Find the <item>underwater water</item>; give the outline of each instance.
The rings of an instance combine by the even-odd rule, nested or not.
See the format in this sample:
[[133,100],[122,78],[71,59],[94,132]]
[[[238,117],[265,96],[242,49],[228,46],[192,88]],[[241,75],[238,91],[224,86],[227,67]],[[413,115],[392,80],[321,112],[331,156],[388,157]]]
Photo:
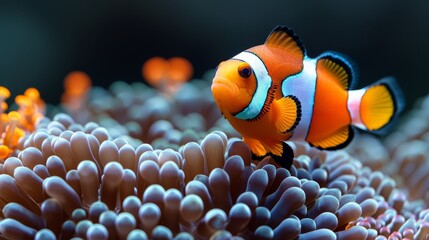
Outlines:
[[[171,1],[127,1],[126,5],[115,1],[32,2],[2,1],[0,7],[0,239],[321,239],[429,239],[429,103],[427,69],[429,26],[427,19],[428,1],[405,2],[388,0],[332,1]],[[392,131],[381,137],[360,133],[347,149],[331,152],[317,150],[303,143],[290,143],[296,156],[290,170],[279,167],[270,157],[256,162],[241,137],[222,116],[212,97],[210,84],[217,64],[244,49],[263,43],[270,30],[280,24],[292,27],[303,41],[310,57],[315,57],[329,49],[348,55],[359,67],[359,88],[388,75],[395,76],[405,95],[408,110],[401,115]]]
[[[182,81],[173,89],[168,88],[170,81],[165,75],[157,80],[169,80],[163,83],[151,82],[155,88],[140,82],[129,83],[118,81],[106,88],[92,86],[89,76],[81,72],[73,72],[67,76],[61,105],[55,106],[45,103],[36,88],[15,97],[15,103],[8,107],[4,101],[12,95],[6,88],[0,88],[1,115],[0,124],[0,238],[5,239],[126,239],[429,239],[429,96],[420,99],[400,121],[397,128],[382,139],[362,133],[347,149],[331,152],[318,150],[302,143],[291,143],[296,157],[290,170],[279,167],[270,157],[254,162],[247,146],[221,115],[211,96],[210,83],[214,71],[208,71],[203,77],[186,83]],[[148,76],[159,76],[151,72]],[[75,83],[68,86],[67,81]]]

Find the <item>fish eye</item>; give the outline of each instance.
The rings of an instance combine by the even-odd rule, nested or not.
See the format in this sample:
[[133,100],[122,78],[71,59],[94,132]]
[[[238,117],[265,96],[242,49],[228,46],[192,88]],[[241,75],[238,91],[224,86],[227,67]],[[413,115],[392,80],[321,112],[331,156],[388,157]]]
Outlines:
[[238,67],[238,72],[241,77],[245,78],[249,78],[251,76],[252,72],[252,70],[249,64],[245,62],[241,63],[240,64]]

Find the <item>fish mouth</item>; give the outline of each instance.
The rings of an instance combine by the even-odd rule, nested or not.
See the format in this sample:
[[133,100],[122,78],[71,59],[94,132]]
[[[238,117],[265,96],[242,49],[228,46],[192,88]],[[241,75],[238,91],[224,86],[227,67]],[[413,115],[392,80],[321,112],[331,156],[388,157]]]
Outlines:
[[216,95],[221,96],[224,98],[226,97],[229,98],[236,96],[238,92],[238,87],[233,83],[229,80],[225,78],[218,78],[218,77],[213,79],[213,82],[211,87],[213,94],[215,97],[216,99]]
[[214,77],[212,85],[211,88],[214,99],[219,108],[222,113],[223,114],[230,111],[234,104],[232,101],[234,101],[234,100],[238,94],[239,90],[236,84],[225,78],[218,77]]
[[213,80],[212,87],[214,86],[223,85],[227,86],[231,85],[227,79],[223,78],[214,78]]

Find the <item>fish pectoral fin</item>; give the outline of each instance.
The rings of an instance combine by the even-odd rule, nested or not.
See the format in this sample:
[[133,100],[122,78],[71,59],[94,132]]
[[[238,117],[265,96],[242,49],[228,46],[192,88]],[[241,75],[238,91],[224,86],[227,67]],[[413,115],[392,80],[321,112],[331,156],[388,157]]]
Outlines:
[[317,65],[318,73],[318,77],[322,78],[323,77],[334,79],[340,84],[343,89],[348,90],[353,86],[356,76],[355,78],[356,73],[353,69],[352,65],[347,58],[337,53],[333,52],[325,52],[318,57]]
[[293,30],[285,26],[280,26],[280,25],[274,28],[265,41],[265,45],[273,47],[282,49],[295,56],[303,60],[305,55],[305,49],[299,37],[295,34]]
[[275,123],[276,127],[280,132],[284,133],[293,131],[298,124],[301,118],[301,105],[298,99],[295,96],[289,95],[279,99],[273,101],[273,110],[271,111],[273,119]]
[[243,137],[243,141],[248,145],[251,151],[252,155],[252,157],[256,160],[262,160],[268,153],[267,151],[261,143],[260,141],[252,138],[247,137]]
[[345,147],[350,143],[353,138],[354,134],[354,132],[351,126],[345,126],[330,136],[327,137],[319,140],[313,141],[309,141],[309,144],[314,147],[318,148],[322,150],[334,150],[341,149]]
[[293,163],[294,155],[293,149],[285,142],[278,142],[280,143],[273,144],[267,145],[269,144],[264,144],[264,146],[268,151],[270,156],[274,159],[276,163],[283,167],[287,169],[291,169],[290,168]]

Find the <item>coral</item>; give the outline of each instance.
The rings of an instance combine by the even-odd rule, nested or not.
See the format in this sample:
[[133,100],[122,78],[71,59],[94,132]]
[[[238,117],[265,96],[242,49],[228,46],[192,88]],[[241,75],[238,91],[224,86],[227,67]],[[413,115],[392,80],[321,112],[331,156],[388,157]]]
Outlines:
[[6,113],[8,106],[5,100],[10,97],[10,92],[7,88],[0,86],[0,160],[2,162],[8,157],[17,152],[20,148],[19,140],[26,134],[28,134],[34,131],[37,124],[44,117],[45,107],[45,103],[40,97],[39,91],[34,88],[30,88],[25,91],[24,95],[17,95],[14,102],[18,105],[17,111],[11,111]]
[[143,64],[142,69],[142,75],[145,80],[152,86],[156,88],[167,97],[171,96],[173,94],[179,90],[185,82],[191,79],[193,73],[193,69],[192,65],[189,61],[184,58],[180,57],[174,57],[167,60],[161,57],[154,57],[149,59]]
[[79,71],[73,71],[66,76],[64,80],[64,92],[61,97],[61,101],[63,106],[70,112],[76,113],[86,107],[85,106],[87,94],[91,88],[92,82],[90,78],[86,73]]

